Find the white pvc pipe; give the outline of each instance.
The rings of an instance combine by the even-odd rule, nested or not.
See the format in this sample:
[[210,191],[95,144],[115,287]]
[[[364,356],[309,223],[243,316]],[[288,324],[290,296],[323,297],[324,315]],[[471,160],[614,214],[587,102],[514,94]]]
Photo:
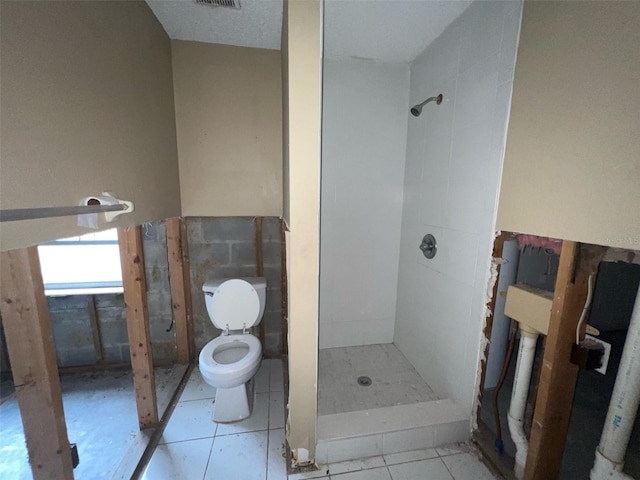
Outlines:
[[508,424],[511,437],[516,447],[516,451],[514,472],[517,479],[523,479],[527,455],[528,447],[528,442],[524,430],[524,421],[530,381],[535,355],[538,332],[520,328],[521,336],[517,360],[514,382],[508,416]]
[[590,475],[591,480],[612,479],[630,479],[632,478],[622,473],[625,455],[634,424],[640,402],[640,287],[636,298],[623,352],[600,443],[596,451],[595,463]]

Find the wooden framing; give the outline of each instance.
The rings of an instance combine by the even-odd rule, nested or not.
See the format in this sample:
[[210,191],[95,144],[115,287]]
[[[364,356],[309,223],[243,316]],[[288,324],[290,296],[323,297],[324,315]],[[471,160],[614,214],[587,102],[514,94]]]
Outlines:
[[[263,247],[262,234],[263,217],[255,217],[255,241],[254,239],[256,255],[256,277],[264,277]],[[259,337],[264,353],[265,343],[265,322],[264,320],[259,323]]]
[[146,291],[146,284],[142,246],[142,234],[139,226],[118,229],[118,234],[126,311],[127,326],[139,424],[140,429],[155,427],[158,423],[158,413],[150,338]]
[[96,363],[100,364],[104,362],[104,351],[102,343],[102,338],[100,324],[98,320],[94,295],[88,295],[87,308],[89,316],[91,327],[96,358]]
[[56,364],[55,350],[37,250],[36,246],[0,253],[0,282],[1,300],[0,305],[14,381],[23,424],[30,463],[34,479],[73,479],[73,468],[62,401],[62,396]]
[[571,349],[575,341],[575,334],[581,311],[586,295],[586,278],[583,274],[576,276],[578,243],[570,241],[563,241],[556,281],[548,334],[541,368],[527,459],[524,480],[546,480],[558,477],[565,445],[574,393],[579,367],[570,362]]
[[184,364],[190,363],[195,357],[195,350],[193,330],[190,276],[190,269],[186,225],[181,217],[166,219],[166,231],[172,308],[175,330],[178,362]]

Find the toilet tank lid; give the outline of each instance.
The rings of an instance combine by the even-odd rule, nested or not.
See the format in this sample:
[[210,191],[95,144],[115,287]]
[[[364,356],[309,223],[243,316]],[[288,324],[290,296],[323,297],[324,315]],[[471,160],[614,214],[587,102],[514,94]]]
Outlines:
[[249,283],[257,290],[266,289],[266,278],[262,277],[235,277],[233,278],[217,278],[206,281],[203,285],[202,290],[204,292],[210,293],[214,293],[220,285],[229,280],[236,279],[243,280]]

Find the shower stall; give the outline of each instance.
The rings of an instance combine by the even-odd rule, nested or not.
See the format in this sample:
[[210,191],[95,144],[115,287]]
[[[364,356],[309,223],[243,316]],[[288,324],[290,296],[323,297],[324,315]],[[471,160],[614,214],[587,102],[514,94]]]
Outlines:
[[[436,446],[467,439],[472,431],[488,288],[497,204],[522,7],[522,2],[478,1],[464,4],[416,54],[405,52],[392,59],[383,47],[381,56],[360,54],[355,33],[341,34],[343,6],[380,9],[394,3],[393,15],[406,14],[408,25],[421,13],[412,8],[431,8],[440,2],[398,2],[325,2],[325,51],[323,81],[318,428],[317,462],[324,463]],[[379,41],[393,43],[393,31]],[[433,33],[433,28],[424,28],[425,38]]]

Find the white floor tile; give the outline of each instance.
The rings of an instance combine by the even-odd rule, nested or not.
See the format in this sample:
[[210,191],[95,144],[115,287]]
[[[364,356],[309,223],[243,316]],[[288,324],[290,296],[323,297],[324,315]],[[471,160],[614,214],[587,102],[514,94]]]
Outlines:
[[435,449],[430,448],[430,449],[415,450],[411,451],[384,455],[384,459],[387,465],[391,465],[403,463],[413,462],[427,459],[436,458],[438,454]]
[[[265,431],[235,435],[217,436],[214,440],[205,477],[205,480],[239,479],[246,480],[266,480],[267,464],[267,447],[268,435]],[[182,476],[189,479],[197,477]]]
[[437,458],[389,466],[389,470],[393,480],[453,480],[442,460]]
[[160,443],[167,443],[211,437],[215,436],[217,424],[212,419],[213,403],[211,399],[206,399],[178,403],[163,433]]
[[142,476],[142,480],[171,480],[200,479],[204,476],[213,440],[213,438],[174,443],[163,445],[158,445],[154,452],[150,462]]
[[386,466],[382,456],[376,456],[357,460],[353,460],[331,464],[329,466],[329,471],[331,475],[335,475],[348,472],[352,472]]
[[272,360],[263,360],[261,365],[254,379],[254,387],[256,393],[268,393],[270,386],[270,372],[271,364]]
[[282,360],[276,359],[271,361],[270,378],[270,391],[275,392],[284,391],[283,368]]
[[284,392],[280,391],[281,392],[273,392],[270,394],[269,407],[269,429],[284,428],[285,424],[284,411]]
[[494,480],[496,478],[480,460],[477,456],[472,453],[462,453],[460,454],[447,456],[442,458],[443,461],[455,479],[456,480]]
[[331,480],[391,480],[392,478],[389,473],[386,467],[378,468],[336,475],[331,475]]
[[452,455],[469,452],[470,447],[465,444],[456,444],[443,447],[437,447],[436,450],[438,455],[442,457]]
[[216,389],[205,382],[202,378],[198,366],[196,366],[193,370],[182,394],[179,402],[215,398]]
[[280,429],[270,429],[268,435],[269,442],[268,449],[267,480],[287,480],[286,465],[286,461],[284,457],[285,448],[284,447],[285,437],[284,428]]
[[239,422],[231,423],[219,423],[216,434],[217,436],[251,432],[264,430],[268,430],[269,418],[268,412],[269,406],[269,393],[263,393],[261,394],[256,394],[253,409],[251,415],[246,419]]

